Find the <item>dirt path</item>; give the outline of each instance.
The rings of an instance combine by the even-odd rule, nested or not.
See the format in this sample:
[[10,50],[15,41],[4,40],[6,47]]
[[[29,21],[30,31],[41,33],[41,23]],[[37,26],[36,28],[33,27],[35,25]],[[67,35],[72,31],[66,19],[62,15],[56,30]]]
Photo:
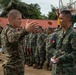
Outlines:
[[25,75],[51,75],[51,71],[47,71],[42,69],[34,69],[31,67],[27,67],[27,64],[25,67]]
[[[43,69],[33,69],[33,67],[28,67],[26,64],[25,66],[25,75],[51,75],[51,71],[47,71]],[[2,64],[3,62],[5,58],[3,54],[0,54],[0,59],[2,59],[3,61],[0,61],[0,75],[3,75]]]

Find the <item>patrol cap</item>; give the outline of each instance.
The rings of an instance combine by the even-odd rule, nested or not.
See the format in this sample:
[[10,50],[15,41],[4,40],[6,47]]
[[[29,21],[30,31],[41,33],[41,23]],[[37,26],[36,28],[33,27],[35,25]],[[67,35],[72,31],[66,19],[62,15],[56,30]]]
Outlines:
[[47,28],[45,29],[47,30],[51,30],[53,29],[49,27]]
[[59,30],[57,27],[56,29],[54,29],[55,32]]
[[63,28],[59,27],[55,29],[54,28],[54,32],[59,31]]
[[0,26],[0,30],[4,29],[2,28],[4,27]]
[[42,26],[38,26],[37,29],[42,29]]

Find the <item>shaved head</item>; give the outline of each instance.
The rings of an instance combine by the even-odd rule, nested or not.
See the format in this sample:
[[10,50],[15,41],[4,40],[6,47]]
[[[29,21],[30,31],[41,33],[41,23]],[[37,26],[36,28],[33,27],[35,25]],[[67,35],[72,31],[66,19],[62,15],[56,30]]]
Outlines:
[[60,14],[63,14],[65,17],[70,18],[70,21],[72,16],[70,11],[68,10],[63,10],[63,12],[62,10]]
[[21,15],[21,13],[17,10],[14,9],[12,10],[8,13],[8,18],[11,17],[15,18],[19,15]]
[[14,9],[10,11],[9,10],[8,17],[9,24],[15,28],[19,27],[21,25],[22,21],[22,14],[17,10]]

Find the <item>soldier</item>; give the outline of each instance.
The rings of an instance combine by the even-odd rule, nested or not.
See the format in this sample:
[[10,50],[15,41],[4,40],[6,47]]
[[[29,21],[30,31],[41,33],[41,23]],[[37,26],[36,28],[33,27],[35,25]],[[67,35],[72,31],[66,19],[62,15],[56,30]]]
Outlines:
[[1,33],[3,29],[3,28],[0,24],[0,49],[1,47]]
[[44,35],[42,27],[40,26],[38,29],[38,33],[39,31],[37,38],[37,46],[35,56],[36,54],[35,58],[36,60],[35,59],[37,66],[36,67],[37,69],[41,69],[43,66],[45,58],[45,47],[44,43],[45,35]]
[[21,29],[20,31],[16,30],[21,24],[22,20],[21,22],[22,17],[21,13],[17,10],[14,9],[12,10],[8,13],[8,18],[9,24],[5,25],[7,26],[2,30],[1,36],[2,48],[4,51],[6,56],[6,60],[2,66],[3,66],[4,75],[24,75],[24,62],[23,58],[24,58],[23,54],[23,50],[21,50],[19,45],[20,45],[22,38],[27,34],[29,34],[27,33],[35,29],[37,25],[38,24],[34,21],[30,23],[26,22],[26,24],[25,29]]
[[29,39],[30,43],[30,62],[29,66],[32,66],[35,62],[35,55],[36,47],[37,37],[36,30],[34,30],[30,35],[30,41]]
[[[50,70],[50,55],[52,55],[48,52],[48,48],[49,44],[48,44],[50,40],[50,36],[51,38],[50,34],[51,35],[53,31],[52,28],[48,27],[46,30],[46,34],[47,36],[45,40],[46,46],[45,45],[46,49],[46,60],[44,64],[44,68],[48,70]],[[49,52],[51,49],[52,48],[49,48]]]
[[53,65],[52,69],[54,69],[52,73],[52,75],[76,75],[76,30],[73,29],[71,23],[71,12],[67,10],[65,10],[61,12],[59,17],[60,19],[60,23],[62,28],[59,33],[58,38],[60,39],[57,40],[56,51],[54,55],[51,59],[52,63],[53,61]]
[[29,38],[29,34],[25,36],[24,39],[24,44],[25,56],[25,64],[27,64],[28,66],[29,62],[29,52],[31,51],[28,51],[28,46]]
[[[4,53],[2,51],[2,49],[1,38],[1,33],[3,29],[3,28],[0,24],[0,52]],[[3,60],[1,59],[0,59],[1,62]]]

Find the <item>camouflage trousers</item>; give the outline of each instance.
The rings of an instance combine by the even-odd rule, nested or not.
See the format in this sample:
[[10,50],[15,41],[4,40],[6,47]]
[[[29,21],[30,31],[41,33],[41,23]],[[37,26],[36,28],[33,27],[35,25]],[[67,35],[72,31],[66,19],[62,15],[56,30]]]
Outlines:
[[24,70],[20,69],[22,70],[18,69],[20,70],[17,69],[13,69],[8,67],[3,67],[3,69],[4,75],[24,75]]
[[76,75],[76,71],[75,67],[70,67],[72,66],[68,67],[65,68],[56,64],[52,64],[52,74],[50,75]]
[[31,48],[30,53],[30,57],[29,55],[30,59],[30,62],[33,63],[35,62],[35,49],[33,48]]
[[46,53],[46,62],[48,65],[52,65],[50,63],[50,60],[52,56],[52,54]]

